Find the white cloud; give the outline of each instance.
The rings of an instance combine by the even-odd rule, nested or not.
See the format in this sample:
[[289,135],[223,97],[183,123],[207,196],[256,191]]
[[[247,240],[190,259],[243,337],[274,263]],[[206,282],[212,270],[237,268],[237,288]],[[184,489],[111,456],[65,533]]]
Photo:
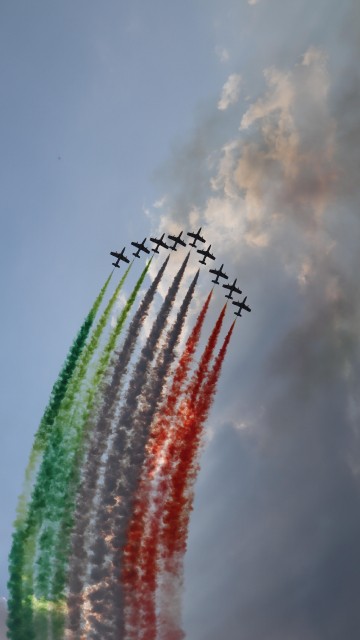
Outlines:
[[259,0],[248,0],[248,4],[252,6],[253,6],[259,3]]
[[225,110],[231,105],[235,104],[238,100],[240,94],[241,76],[237,74],[231,74],[225,83],[223,87],[220,99],[218,103],[218,110]]
[[259,98],[256,102],[251,105],[244,115],[241,121],[240,129],[247,129],[258,120],[261,120],[275,111],[278,111],[281,117],[280,123],[282,127],[290,121],[290,107],[294,104],[295,94],[291,73],[282,72],[277,69],[272,67],[265,70],[264,75],[269,88],[264,98]]
[[111,327],[114,328],[119,317],[126,304],[127,300],[127,296],[124,292],[120,292],[119,296],[118,297],[114,306],[113,312],[111,316],[110,323]]
[[155,209],[159,209],[163,208],[166,202],[166,196],[164,195],[153,203],[153,206]]
[[217,56],[222,63],[225,63],[229,61],[230,57],[229,51],[226,48],[218,46],[215,48],[215,52]]
[[[220,153],[212,155],[216,160],[212,177],[208,180],[211,191],[202,207],[192,207],[187,215],[188,225],[208,224],[219,247],[224,246],[236,256],[244,255],[244,251],[262,252],[271,246],[281,257],[284,270],[301,287],[307,286],[314,274],[311,252],[317,243],[315,231],[322,225],[322,215],[333,191],[336,174],[334,167],[334,122],[329,112],[327,102],[329,79],[326,67],[326,57],[322,51],[311,47],[290,71],[271,67],[264,71],[266,87],[262,95],[249,104],[241,120],[240,132],[223,145]],[[221,106],[224,110],[234,100],[240,85],[240,76],[232,74],[224,86]],[[166,213],[161,219],[162,230],[169,228],[169,219]],[[188,192],[192,192],[191,175],[187,185]],[[327,244],[323,241],[321,251],[325,252]]]

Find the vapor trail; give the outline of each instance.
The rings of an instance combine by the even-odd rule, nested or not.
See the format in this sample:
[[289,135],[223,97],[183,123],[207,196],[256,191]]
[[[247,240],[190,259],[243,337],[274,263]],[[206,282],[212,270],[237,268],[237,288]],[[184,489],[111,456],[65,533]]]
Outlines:
[[[173,281],[153,325],[133,372],[120,414],[114,439],[108,459],[106,472],[97,517],[97,539],[92,546],[92,568],[91,577],[93,584],[89,590],[87,606],[91,607],[93,613],[87,617],[92,632],[89,637],[103,640],[121,636],[122,631],[117,629],[119,622],[113,618],[112,604],[118,590],[113,593],[114,585],[112,578],[112,570],[107,561],[108,556],[113,558],[115,553],[119,553],[123,534],[123,514],[118,513],[116,506],[122,498],[118,496],[127,496],[127,490],[139,476],[139,469],[132,453],[132,447],[137,435],[134,425],[134,417],[137,413],[140,397],[147,381],[153,359],[183,276],[189,258],[188,254]],[[122,603],[118,602],[119,611],[122,607]]]
[[[137,631],[140,614],[140,605],[137,601],[137,594],[140,587],[140,579],[139,566],[137,562],[140,552],[141,541],[143,536],[148,516],[148,512],[153,484],[153,472],[162,450],[171,430],[171,424],[193,360],[194,353],[198,345],[202,328],[212,295],[211,290],[200,312],[194,327],[186,343],[182,354],[176,367],[170,389],[163,400],[151,429],[150,438],[148,446],[148,453],[142,473],[141,481],[136,494],[132,519],[126,535],[126,543],[123,554],[123,565],[121,581],[124,589],[125,610],[126,618],[125,624],[127,638],[137,637]],[[153,622],[150,618],[148,622],[150,626]]]
[[[56,381],[53,386],[48,404],[46,408],[37,431],[26,470],[23,491],[18,500],[17,515],[14,525],[15,529],[12,546],[9,557],[9,570],[10,576],[8,584],[9,591],[8,608],[8,626],[9,638],[16,640],[25,636],[29,640],[27,625],[28,614],[26,615],[25,628],[22,622],[22,603],[23,597],[22,580],[23,546],[25,539],[24,526],[27,514],[27,507],[34,479],[34,475],[38,466],[40,458],[46,446],[55,419],[71,378],[84,348],[91,328],[112,276],[112,272],[107,279],[82,325],[71,347]],[[29,605],[25,605],[27,610]]]
[[[51,561],[55,535],[54,528],[51,524],[56,520],[56,514],[64,500],[64,476],[68,471],[66,453],[71,445],[71,416],[76,398],[81,391],[82,386],[88,372],[88,367],[97,348],[119,293],[132,266],[130,264],[100,318],[88,342],[77,361],[73,374],[68,381],[64,395],[58,406],[41,464],[33,491],[22,536],[22,557],[18,556],[18,560],[22,563],[17,567],[23,583],[24,612],[26,620],[24,624],[28,639],[33,631],[31,605],[35,593],[37,601],[47,598]],[[45,615],[46,601],[36,608],[38,621]],[[34,576],[34,566],[35,554],[37,571]],[[44,518],[48,518],[41,529]]]
[[[198,457],[203,435],[203,428],[208,416],[215,394],[222,366],[235,324],[234,320],[227,334],[212,369],[204,383],[197,400],[192,404],[184,407],[184,421],[181,431],[176,463],[172,468],[172,473],[169,482],[170,491],[163,506],[162,517],[162,528],[160,538],[160,555],[162,559],[162,581],[159,602],[159,640],[167,640],[184,637],[180,622],[180,616],[175,613],[180,612],[181,596],[181,589],[183,582],[183,564],[188,534],[188,526],[194,498],[194,486],[199,468]],[[150,636],[146,632],[142,640],[150,640]]]
[[[162,429],[155,425],[153,443],[150,449],[146,467],[150,472],[150,477],[143,476],[146,490],[152,499],[151,503],[142,500],[140,508],[145,509],[143,516],[146,525],[136,533],[141,536],[137,543],[138,550],[137,558],[132,553],[131,562],[135,562],[135,570],[128,562],[124,576],[127,594],[131,593],[133,586],[136,594],[136,605],[129,610],[128,625],[129,638],[146,637],[146,640],[152,640],[156,638],[156,610],[155,597],[161,552],[160,546],[161,526],[161,520],[168,493],[171,489],[172,475],[174,467],[178,464],[179,453],[184,439],[191,438],[188,427],[189,419],[195,406],[205,378],[209,372],[210,364],[221,329],[226,309],[226,304],[222,310],[210,336],[198,366],[184,392],[180,406],[176,410],[176,402],[170,395],[170,403],[168,407],[163,406],[161,416],[165,415],[171,422],[172,426],[168,432],[170,441],[165,447]],[[151,473],[157,462],[161,452],[164,459],[159,471],[155,491],[152,487]],[[164,417],[160,417],[160,426]],[[136,513],[134,525],[136,531]],[[136,586],[131,583],[135,580]],[[152,491],[156,492],[151,496]]]
[[[52,428],[34,489],[27,519],[27,537],[39,527],[46,511],[51,511],[50,521],[53,517],[54,505],[57,499],[55,494],[53,503],[51,499],[51,489],[52,483],[59,484],[65,471],[63,464],[67,462],[66,453],[71,445],[71,437],[74,429],[72,415],[74,408],[74,403],[80,393],[87,374],[89,365],[99,345],[101,337],[108,322],[115,303],[131,268],[131,263],[124,274],[100,317],[88,343],[83,350],[72,375],[67,384],[65,392],[54,417]],[[40,538],[38,563],[38,596],[46,597],[45,589],[48,582],[47,569],[42,567],[48,567],[51,552],[51,534],[44,530]],[[42,556],[41,552],[42,546],[46,551]],[[33,558],[29,558],[31,565]]]
[[87,563],[87,552],[86,543],[89,535],[88,528],[100,476],[102,457],[106,450],[119,395],[141,329],[170,257],[167,257],[144,297],[129,326],[126,337],[119,353],[112,356],[110,370],[107,374],[102,393],[102,404],[97,414],[93,420],[94,426],[90,434],[90,440],[84,465],[74,518],[75,523],[71,541],[72,551],[70,556],[68,581],[69,591],[67,602],[68,617],[67,622],[67,637],[72,637],[77,640],[80,636],[81,616],[81,607],[83,599],[84,579]]
[[[115,344],[142,284],[149,267],[149,262],[144,269],[114,327],[105,346],[102,350],[94,373],[84,393],[81,389],[86,381],[89,365],[98,347],[100,338],[106,322],[97,331],[97,327],[81,362],[81,366],[70,385],[56,420],[50,445],[44,456],[42,468],[44,472],[39,489],[39,495],[46,496],[45,505],[35,513],[37,529],[37,568],[35,590],[37,596],[57,603],[61,615],[64,607],[64,596],[65,578],[70,535],[73,524],[73,512],[79,477],[79,468],[83,455],[84,429],[95,400],[97,388],[104,374]],[[60,620],[64,616],[56,615],[52,636],[62,637]],[[108,321],[111,309],[110,302],[106,311]],[[129,270],[130,266],[124,275],[123,282]]]
[[25,474],[25,484],[23,492],[19,499],[19,503],[17,509],[17,517],[15,524],[17,525],[24,521],[26,514],[25,504],[29,497],[29,493],[34,479],[33,476],[37,466],[40,455],[44,450],[47,443],[50,431],[59,409],[61,402],[65,395],[69,382],[81,355],[97,312],[101,304],[112,276],[112,272],[107,279],[92,307],[85,319],[70,349],[63,366],[56,381],[53,386],[48,404],[46,408],[38,429],[35,435],[28,465]]
[[168,332],[164,345],[153,368],[149,373],[148,381],[142,394],[139,404],[139,408],[133,419],[133,428],[135,435],[130,451],[128,466],[126,473],[128,482],[123,484],[112,517],[121,524],[121,528],[116,531],[117,540],[116,545],[117,549],[112,560],[113,582],[113,606],[113,616],[116,621],[116,632],[121,635],[124,631],[124,615],[122,607],[119,607],[119,603],[124,601],[121,579],[121,571],[123,560],[123,552],[129,520],[133,510],[133,503],[145,457],[145,448],[148,441],[150,428],[157,408],[161,399],[171,366],[176,356],[175,347],[179,339],[199,275],[198,271],[188,289],[174,323]]

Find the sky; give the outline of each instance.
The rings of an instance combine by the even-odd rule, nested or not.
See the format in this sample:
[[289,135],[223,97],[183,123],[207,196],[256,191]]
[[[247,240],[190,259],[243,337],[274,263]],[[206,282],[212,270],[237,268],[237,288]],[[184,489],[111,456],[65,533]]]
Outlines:
[[[253,310],[238,322],[207,429],[186,556],[183,619],[187,636],[193,640],[263,640],[334,640],[357,637],[359,628],[360,538],[359,267],[359,81],[360,5],[354,0],[248,0],[118,1],[64,0],[60,3],[22,0],[0,4],[1,145],[0,158],[1,271],[2,318],[0,479],[2,512],[0,531],[0,596],[6,597],[7,563],[13,520],[31,444],[53,383],[74,336],[111,267],[109,252],[154,233],[202,227],[230,278],[236,277]],[[203,273],[199,301],[209,291],[210,279]],[[216,290],[216,305],[222,305],[223,295]]]

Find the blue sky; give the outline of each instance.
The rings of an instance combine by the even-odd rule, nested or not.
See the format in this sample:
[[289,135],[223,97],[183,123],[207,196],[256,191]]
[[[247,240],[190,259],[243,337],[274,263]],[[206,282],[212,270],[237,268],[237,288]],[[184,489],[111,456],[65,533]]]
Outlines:
[[0,594],[6,595],[7,562],[12,522],[32,439],[55,378],[74,335],[110,269],[109,252],[153,232],[203,224],[218,256],[233,277],[239,277],[254,311],[239,327],[211,417],[191,528],[185,579],[184,626],[193,640],[239,639],[323,640],[354,637],[360,622],[357,605],[360,520],[359,463],[359,307],[358,298],[359,194],[358,190],[359,46],[359,6],[353,1],[311,0],[224,0],[168,2],[70,0],[54,3],[37,0],[3,3],[0,12],[1,140],[0,177],[2,318],[1,453],[0,467],[2,494]]

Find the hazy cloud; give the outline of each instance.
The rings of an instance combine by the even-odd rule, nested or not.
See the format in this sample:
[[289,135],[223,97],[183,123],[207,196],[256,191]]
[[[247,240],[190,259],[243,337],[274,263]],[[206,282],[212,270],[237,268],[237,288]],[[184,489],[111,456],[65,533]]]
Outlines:
[[218,110],[226,110],[229,106],[234,104],[238,101],[240,93],[241,80],[241,76],[237,74],[231,74],[228,79],[225,83],[223,87],[220,99],[218,103]]
[[215,52],[217,56],[222,63],[228,62],[230,58],[230,56],[229,52],[226,48],[219,46],[218,45],[215,49]]
[[[189,174],[183,198],[177,190],[171,217],[164,213],[160,221],[164,230],[172,219],[182,225],[202,227],[231,278],[236,276],[254,311],[236,327],[236,348],[230,353],[209,427],[210,431],[197,490],[197,500],[193,515],[186,569],[185,626],[190,638],[216,640],[222,633],[230,640],[246,637],[250,640],[294,638],[308,640],[355,637],[360,624],[357,604],[360,520],[360,437],[357,392],[360,368],[360,310],[357,292],[359,226],[356,205],[359,194],[353,164],[357,156],[359,93],[348,83],[347,95],[339,93],[339,77],[331,77],[327,52],[311,44],[293,64],[270,66],[264,71],[264,90],[225,114],[228,118],[236,109],[238,122],[227,120],[226,137],[219,146],[218,124],[200,130],[207,143],[197,161],[206,165],[200,195],[196,188],[197,173]],[[190,142],[185,149],[192,163]]]

